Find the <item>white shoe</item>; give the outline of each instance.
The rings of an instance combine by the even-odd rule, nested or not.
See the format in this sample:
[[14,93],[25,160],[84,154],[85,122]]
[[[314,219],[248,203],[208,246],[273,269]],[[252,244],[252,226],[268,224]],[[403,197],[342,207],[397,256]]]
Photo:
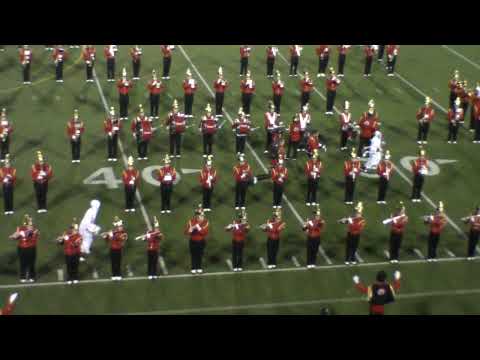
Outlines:
[[453,142],[449,141],[448,140],[448,144],[451,144]]
[[467,260],[470,261],[474,260],[474,257],[467,257]]
[[129,211],[130,213],[130,209],[125,209],[124,212],[128,213]]
[[117,162],[117,158],[115,158],[111,160],[114,162]]
[[165,214],[165,210],[163,210],[162,209],[161,214]]
[[111,279],[113,281],[117,280],[116,279],[116,277],[112,276]]
[[346,265],[350,265],[350,262],[346,261],[345,264]]
[[131,212],[136,212],[136,209],[132,208],[134,209],[130,209]]
[[205,154],[204,153],[202,157],[205,158],[208,156]]
[[350,264],[355,265],[357,265],[357,263],[358,262],[354,261]]
[[181,155],[176,155],[176,158],[181,158]]
[[241,207],[241,210],[246,210],[246,208],[245,207]]
[[265,149],[264,154],[268,154],[269,152],[270,151],[266,150]]
[[235,207],[235,210],[240,210],[240,207]]
[[80,257],[79,260],[80,262],[84,262],[87,260],[83,257]]
[[453,144],[457,144],[457,141],[454,141]]
[[67,281],[68,286],[69,285],[72,285],[73,283],[73,281]]
[[155,277],[152,276],[148,276],[148,279],[151,280]]
[[200,274],[204,273],[203,272],[203,270],[201,269],[197,269],[197,273]]
[[311,203],[306,203],[306,206],[309,207],[311,206]]
[[242,272],[243,270],[243,268],[237,268],[238,273],[239,272]]
[[191,271],[192,274],[196,274],[197,270],[193,269]]
[[28,281],[25,279],[20,279],[20,283],[25,283]]
[[28,280],[29,283],[34,283],[35,281],[35,280],[31,278],[29,279]]
[[267,267],[268,269],[272,269],[273,267],[273,265],[268,265]]
[[171,213],[171,210],[166,210],[166,213],[169,214]]
[[80,282],[77,280],[73,280],[73,284],[77,284]]

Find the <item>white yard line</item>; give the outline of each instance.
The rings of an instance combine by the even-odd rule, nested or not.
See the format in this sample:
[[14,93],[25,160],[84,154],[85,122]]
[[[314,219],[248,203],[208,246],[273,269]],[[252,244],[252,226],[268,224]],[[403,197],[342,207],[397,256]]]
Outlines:
[[295,256],[291,256],[293,257],[291,258],[293,263],[295,267],[301,267],[301,266],[298,260]]
[[130,265],[127,265],[126,268],[127,272],[127,276],[129,277],[133,277],[134,275],[133,271],[132,270]]
[[158,261],[162,271],[164,275],[168,275],[168,270],[165,263],[164,258],[161,256],[159,256]]
[[388,250],[384,250],[384,253],[387,259],[390,259],[390,254]]
[[477,69],[480,70],[480,65],[476,63],[460,53],[455,50],[451,48],[446,45],[442,45],[443,48],[454,54],[468,63],[473,66]]
[[413,250],[416,255],[421,259],[425,259],[425,257],[421,251],[419,249],[415,248]]
[[[178,46],[178,47],[186,59],[190,64],[199,77],[202,82],[207,90],[208,90],[212,97],[216,96],[215,95],[211,87],[197,68],[181,45]],[[284,193],[282,198],[290,209],[301,225],[303,225],[304,221],[298,212],[290,201]],[[257,153],[250,144],[248,141],[246,145],[249,150],[265,173],[269,172],[267,168]],[[229,121],[233,124],[233,120],[229,113],[225,109],[225,114]],[[324,251],[323,251],[322,255],[328,263],[330,260]]]
[[362,257],[360,255],[358,251],[355,253],[356,260],[357,259],[360,263],[364,263],[364,261]]
[[99,277],[98,273],[96,269],[94,269],[92,275],[93,279],[95,279],[95,280],[99,279]]
[[226,259],[226,262],[229,269],[233,271],[233,265],[231,260],[230,259]]
[[263,269],[267,269],[267,265],[263,257],[261,257],[260,256],[259,261]]
[[457,256],[453,253],[453,252],[446,248],[445,251],[447,254],[449,256],[453,258]]
[[480,256],[480,247],[478,246],[476,246],[476,251]]
[[[149,230],[153,229],[150,219],[143,203],[142,197],[138,189],[136,191],[136,197],[141,210],[142,215]],[[109,107],[105,97],[104,93],[97,76],[94,67],[93,72],[93,77],[97,86],[98,91],[102,101],[105,111],[108,116],[109,112]],[[118,139],[118,144],[122,157],[125,167],[127,167],[128,163],[127,159],[121,139]]]
[[64,282],[64,270],[62,268],[58,268],[60,269],[57,269],[57,277],[58,281],[62,282],[63,280]]
[[332,265],[333,263],[329,257],[327,255],[324,249],[320,245],[318,252],[322,257],[326,260],[327,264]]

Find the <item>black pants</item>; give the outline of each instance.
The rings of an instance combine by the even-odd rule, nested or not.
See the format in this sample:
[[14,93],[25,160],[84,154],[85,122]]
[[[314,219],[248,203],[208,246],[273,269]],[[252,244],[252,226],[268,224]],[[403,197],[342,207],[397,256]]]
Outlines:
[[120,115],[121,118],[127,118],[128,116],[129,94],[119,94]]
[[207,188],[203,187],[202,190],[203,197],[202,201],[202,205],[204,209],[211,209],[211,200],[213,192],[213,188]]
[[475,130],[475,122],[476,124],[474,108],[472,105],[470,108],[470,118],[469,129],[471,130]]
[[114,80],[115,78],[115,59],[113,58],[109,58],[111,59],[107,59],[107,76],[108,80]]
[[297,157],[298,147],[300,142],[298,141],[292,141],[290,140],[288,144],[287,153],[287,158],[291,158],[291,155],[293,149],[293,159],[296,159]]
[[290,75],[297,75],[297,70],[299,62],[299,57],[297,56],[291,56],[290,67]]
[[329,58],[329,56],[325,56],[323,59],[319,57],[319,64],[318,73],[323,74],[325,74],[327,66],[328,66]]
[[162,204],[161,205],[161,209],[162,211],[167,210],[171,210],[171,197],[173,189],[173,185],[171,184],[161,184],[160,188],[161,190],[161,200]]
[[336,95],[336,91],[327,90],[327,102],[326,111],[329,112],[333,112],[334,104]]
[[56,80],[63,80],[63,61],[58,61],[56,65]]
[[215,95],[215,99],[216,115],[222,115],[223,113],[224,95],[224,93],[222,92],[216,92]]
[[340,130],[340,148],[345,148],[347,147],[347,143],[349,136],[349,131]]
[[389,182],[389,180],[384,176],[380,176],[379,182],[379,186],[378,195],[377,201],[385,201],[386,196],[388,188]]
[[31,64],[29,63],[24,65],[23,66],[23,81],[26,82],[30,82],[31,80]]
[[118,135],[115,135],[111,136],[107,136],[108,154],[108,159],[115,159],[117,158],[118,146]]
[[394,72],[396,61],[396,56],[394,56],[391,60],[387,60],[387,70],[389,74],[393,74]]
[[191,264],[192,270],[195,270],[202,269],[202,260],[204,252],[205,246],[205,240],[197,241],[190,240],[189,246],[190,244]]
[[281,206],[282,201],[282,197],[284,188],[283,185],[280,185],[275,182],[273,182],[273,206]]
[[67,272],[67,281],[79,280],[79,260],[80,256],[78,254],[74,255],[65,255],[66,266]]
[[4,210],[5,212],[9,211],[13,211],[13,202],[14,196],[13,198],[14,192],[14,186],[11,184],[7,184],[9,185],[4,184],[3,187],[4,206]]
[[133,78],[139,78],[140,76],[140,74],[141,60],[135,61],[132,60],[133,72]]
[[418,128],[417,142],[418,141],[427,141],[428,137],[429,127],[430,129],[430,123],[428,122],[424,123],[419,123]]
[[316,179],[308,178],[307,185],[307,193],[306,202],[309,203],[317,203],[317,193],[319,181]]
[[475,141],[480,141],[480,119],[479,119],[475,121]]
[[399,251],[401,247],[402,240],[403,234],[399,234],[392,232],[391,231],[390,240],[390,245],[389,249],[390,255],[390,260],[398,260],[399,258]]
[[277,265],[277,256],[279,248],[279,240],[277,239],[278,240],[267,239],[267,264],[270,265]]
[[4,140],[0,140],[0,159],[4,160],[6,155],[9,154],[10,137],[11,136],[7,135]]
[[364,71],[364,75],[370,75],[371,73],[373,59],[373,55],[372,57],[366,57]]
[[242,93],[242,105],[244,113],[250,115],[250,111],[252,99],[252,94]]
[[439,241],[440,235],[438,234],[429,233],[428,244],[428,253],[427,257],[428,259],[432,259],[436,258],[437,254],[437,249]]
[[118,276],[122,276],[121,267],[122,254],[122,250],[120,250],[110,249],[110,253],[111,265],[112,276],[116,277]]
[[150,116],[154,117],[158,117],[159,106],[160,96],[159,94],[150,94]]
[[476,231],[470,230],[469,236],[468,247],[468,252],[467,256],[470,257],[474,257],[475,255],[476,247],[478,243],[480,236],[480,231]]
[[273,76],[274,66],[275,62],[275,58],[267,58],[267,76]]
[[348,262],[356,262],[356,255],[355,257],[358,248],[360,237],[360,235],[354,235],[350,233],[347,234],[346,249],[346,254],[345,261]]
[[141,158],[147,158],[148,148],[149,141],[143,140],[137,140],[137,147],[138,157]]
[[171,64],[171,57],[164,57],[163,60],[163,76],[161,77],[165,78],[169,77],[170,70]]
[[456,93],[454,91],[450,91],[449,102],[449,108],[453,109],[455,106],[455,101],[457,97]]
[[159,255],[158,251],[154,250],[151,250],[147,251],[147,270],[148,276],[158,276],[158,269],[157,271],[158,265],[158,261]]
[[265,150],[266,150],[270,151],[272,146],[273,140],[273,136],[272,132],[271,132],[267,130],[266,133],[266,145]]
[[378,60],[383,60],[384,52],[385,49],[385,45],[379,45],[378,54]]
[[185,94],[184,97],[185,107],[184,105],[185,115],[192,115],[193,105],[194,99],[194,95],[193,93],[191,94]]
[[26,248],[22,248],[18,247],[17,250],[19,258],[20,266],[20,279],[35,279],[36,277],[35,265],[36,259],[36,248],[34,247]]
[[355,189],[355,180],[353,180],[353,177],[349,175],[350,176],[346,176],[345,181],[345,202],[353,202],[354,193]]
[[248,57],[244,58],[241,58],[240,65],[240,75],[246,75],[248,68]]
[[134,209],[135,207],[135,198],[136,186],[127,185],[124,187],[125,193],[125,209]]
[[316,265],[317,254],[319,249],[320,243],[320,237],[314,238],[312,238],[308,237],[306,246],[307,248],[307,265]]
[[245,147],[246,141],[247,136],[238,136],[237,134],[236,139],[236,153],[244,154]]
[[414,176],[413,186],[412,195],[412,199],[421,199],[421,194],[424,182],[425,176],[420,174]]
[[246,182],[238,182],[236,183],[235,192],[235,207],[245,207],[247,189],[248,187],[248,183]]
[[81,140],[79,137],[76,141],[72,140],[71,139],[71,144],[72,160],[80,160],[81,141]]
[[171,156],[176,155],[181,155],[181,144],[182,134],[180,133],[172,133],[174,134],[170,134],[169,138],[170,150],[170,154]]
[[457,140],[459,125],[454,125],[451,123],[449,123],[448,131],[448,141],[457,141]]
[[346,55],[344,54],[339,54],[338,59],[338,74],[344,74],[344,70],[346,59]]
[[47,182],[41,183],[35,182],[34,184],[34,188],[36,196],[38,209],[47,209],[47,202],[48,184]]
[[300,111],[303,107],[304,106],[308,103],[309,103],[310,97],[310,92],[302,92],[301,97]]
[[86,76],[87,80],[92,80],[93,78],[93,64],[90,65],[86,64]]
[[367,146],[370,146],[371,140],[371,139],[361,137],[360,136],[359,141],[358,155],[363,158],[363,148]]
[[214,134],[209,134],[205,133],[204,135],[203,133],[203,153],[206,155],[211,155],[212,153],[212,148],[214,140]]
[[280,114],[281,108],[281,103],[282,97],[283,96],[274,94],[273,99],[274,106],[275,108],[275,112],[278,114]]
[[232,244],[232,265],[234,269],[243,267],[243,255],[244,241],[234,241],[233,239]]

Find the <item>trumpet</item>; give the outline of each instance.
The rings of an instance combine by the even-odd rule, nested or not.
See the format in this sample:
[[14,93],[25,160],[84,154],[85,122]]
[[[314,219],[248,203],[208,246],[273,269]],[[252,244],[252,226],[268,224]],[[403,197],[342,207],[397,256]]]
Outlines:
[[421,219],[426,223],[427,223],[433,220],[433,215],[424,215],[426,216],[422,216]]
[[147,238],[147,234],[143,234],[145,235],[137,236],[135,239],[135,241],[143,241]]
[[348,224],[346,223],[351,224],[352,222],[352,217],[345,217],[340,219],[339,218],[338,223],[343,224]]
[[111,237],[113,236],[113,232],[111,231],[107,232],[104,232],[100,234],[100,237],[104,238]]
[[400,216],[395,216],[384,220],[384,221],[381,222],[385,225],[386,225],[391,223],[404,217],[406,216],[404,215],[398,215]]

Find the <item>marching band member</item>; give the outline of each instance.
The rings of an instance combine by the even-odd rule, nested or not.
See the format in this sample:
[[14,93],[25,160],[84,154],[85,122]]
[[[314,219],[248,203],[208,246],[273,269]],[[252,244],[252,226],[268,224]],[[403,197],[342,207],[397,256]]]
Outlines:
[[394,166],[390,159],[391,157],[389,149],[385,151],[384,159],[380,161],[377,167],[377,173],[379,177],[379,187],[377,200],[377,204],[386,204],[387,202],[385,201],[386,195],[388,188],[389,182],[391,178],[394,171]]
[[125,212],[135,212],[135,195],[137,187],[140,181],[140,171],[134,168],[134,160],[132,156],[129,156],[127,162],[127,169],[124,170],[122,174],[122,178],[124,186],[125,194]]
[[387,76],[391,77],[395,76],[394,72],[396,61],[398,54],[399,50],[399,46],[397,45],[387,45],[386,49],[387,55],[387,64],[386,68],[388,73]]
[[31,63],[33,55],[32,51],[29,47],[29,45],[23,45],[23,47],[19,49],[19,54],[20,62],[22,66],[23,70],[23,85],[27,85],[31,84]]
[[301,97],[300,102],[300,109],[302,109],[305,105],[309,103],[310,99],[310,95],[313,90],[314,87],[313,82],[310,78],[309,73],[305,71],[304,74],[303,79],[300,80]]
[[[301,129],[300,120],[298,114],[294,115],[291,123],[289,127],[289,140],[287,154],[287,159],[291,159],[296,161],[298,148],[303,135]],[[292,153],[291,151],[293,148],[293,158],[291,157]]]
[[235,131],[236,145],[236,152],[237,156],[244,153],[246,141],[249,134],[251,130],[251,123],[249,119],[245,115],[242,108],[240,107],[237,118],[232,126],[234,133]]
[[378,52],[377,61],[379,62],[383,62],[383,59],[386,45],[378,45]]
[[84,62],[85,60],[86,72],[86,82],[94,82],[93,77],[93,70],[95,62],[96,50],[94,46],[92,45],[85,45],[84,44],[82,54]]
[[300,112],[298,115],[301,132],[301,137],[299,145],[299,150],[302,151],[306,151],[306,147],[308,138],[307,134],[311,124],[311,115],[309,111],[309,104],[307,103],[302,107]]
[[406,210],[402,201],[399,205],[395,214],[391,214],[391,217],[383,221],[383,224],[386,225],[390,224],[391,226],[390,238],[389,251],[390,259],[389,259],[391,263],[398,263],[399,255],[399,251],[401,247],[402,240],[405,229],[408,222],[408,217],[406,214]]
[[290,67],[289,76],[293,76],[297,77],[298,75],[297,70],[299,62],[299,58],[300,58],[303,47],[300,45],[292,45],[289,47],[290,57]]
[[278,53],[278,48],[274,46],[270,45],[269,45],[266,50],[267,60],[266,59],[267,67],[267,78],[273,78],[273,74],[274,70],[275,60]]
[[171,197],[173,189],[174,182],[176,181],[176,170],[171,164],[170,156],[166,155],[164,161],[164,165],[158,172],[158,180],[160,181],[161,185],[160,185],[162,206],[161,207],[161,214],[165,213],[170,214],[171,212]]
[[457,139],[459,127],[463,124],[464,120],[464,114],[463,110],[461,106],[461,101],[459,97],[455,101],[455,106],[452,108],[450,108],[447,114],[447,119],[449,124],[448,131],[448,138],[447,140],[448,144],[457,144]]
[[476,89],[472,90],[469,93],[470,109],[470,124],[469,126],[470,132],[475,132],[476,128],[476,120],[478,116],[478,111],[480,104],[480,82],[477,82],[477,86]]
[[119,135],[122,125],[120,120],[115,114],[114,107],[111,106],[109,116],[104,122],[104,131],[107,136],[108,158],[108,162],[117,162],[118,144],[118,139]]
[[274,139],[271,154],[271,168],[276,167],[280,159],[285,160],[286,160],[286,156],[285,139],[283,138],[281,133],[277,132],[275,133],[274,134]]
[[16,169],[11,166],[10,157],[7,153],[2,167],[0,167],[0,181],[2,184],[4,203],[4,215],[10,215],[14,214],[14,207],[13,203],[14,195],[14,190],[16,183]]
[[469,216],[462,218],[462,221],[466,224],[470,224],[470,228],[468,245],[467,256],[467,260],[474,260],[476,248],[480,237],[480,206],[477,206],[474,212]]
[[199,130],[200,130],[203,136],[203,157],[205,158],[210,155],[212,155],[212,148],[214,141],[214,136],[218,129],[218,125],[217,118],[212,114],[212,110],[210,104],[207,104],[206,110],[205,108],[206,113],[201,119],[200,126]]
[[251,54],[251,48],[247,45],[242,45],[240,48],[240,77],[244,76],[242,75],[247,75],[248,68],[249,58]]
[[160,95],[166,88],[166,87],[161,81],[157,79],[157,75],[155,70],[152,70],[152,81],[151,79],[147,86],[150,94],[150,116],[156,119],[159,119],[158,113],[159,109]]
[[202,264],[202,260],[206,243],[206,238],[209,232],[209,222],[206,218],[203,210],[201,206],[195,211],[195,216],[190,220],[188,222],[185,229],[185,235],[188,235],[190,238],[189,244],[191,257],[191,274],[199,274],[203,273]]
[[106,59],[107,65],[107,76],[108,82],[115,82],[115,62],[116,54],[118,51],[118,47],[115,45],[109,45],[104,48],[104,55]]
[[133,135],[137,142],[138,160],[148,160],[147,154],[148,152],[148,145],[156,129],[152,127],[153,118],[146,117],[142,105],[139,105],[139,114],[134,120],[131,125],[131,130]]
[[272,168],[271,173],[271,177],[273,185],[273,209],[281,208],[282,198],[284,190],[285,183],[288,179],[288,169],[285,167],[283,158],[279,158],[276,165]]
[[383,134],[379,131],[375,131],[374,135],[370,142],[370,146],[364,147],[364,152],[363,157],[369,156],[365,164],[363,170],[366,172],[371,171],[375,171],[382,158],[383,151],[382,147],[383,143]]
[[421,145],[422,144],[428,144],[427,139],[430,125],[433,121],[435,117],[435,111],[432,105],[432,101],[430,97],[426,97],[425,101],[425,105],[420,108],[417,112],[416,116],[418,123],[418,130],[417,143]]
[[113,229],[100,235],[104,238],[110,247],[111,270],[112,272],[111,280],[116,281],[122,280],[122,276],[121,265],[123,248],[125,243],[128,239],[128,235],[122,220],[117,216],[115,216],[113,222]]
[[414,174],[413,184],[412,197],[411,198],[412,202],[421,202],[421,194],[425,178],[428,174],[429,171],[428,166],[428,161],[426,157],[426,151],[421,148],[419,157],[412,163],[412,171]]
[[330,68],[330,74],[326,81],[327,98],[326,105],[326,110],[325,114],[328,115],[333,115],[334,106],[336,95],[337,89],[341,82],[337,77],[333,68]]
[[319,45],[316,49],[316,53],[319,59],[319,63],[317,77],[325,77],[325,72],[328,65],[329,60],[330,50],[329,45]]
[[147,272],[149,280],[158,279],[158,265],[157,267],[159,256],[160,242],[164,240],[164,235],[161,231],[158,219],[154,215],[153,222],[153,229],[146,232],[147,233],[136,238],[135,240],[140,241],[147,241]]
[[63,67],[64,61],[68,59],[69,55],[67,51],[64,49],[63,45],[57,45],[54,50],[52,56],[53,59],[55,64],[56,70],[56,82],[63,83]]
[[353,264],[353,265],[357,264],[356,255],[357,250],[359,244],[360,236],[366,224],[366,220],[362,217],[363,209],[363,203],[359,202],[355,208],[355,214],[351,217],[340,219],[339,223],[348,225],[348,230],[346,242],[346,255],[345,264],[348,265]]
[[216,81],[214,82],[215,96],[216,117],[223,117],[223,111],[224,97],[226,89],[229,87],[228,80],[227,82],[224,78],[223,71],[222,67],[219,67],[218,72],[218,77]]
[[99,200],[92,200],[90,203],[90,207],[85,213],[80,223],[79,230],[80,234],[82,237],[81,250],[80,248],[81,256],[79,260],[82,262],[85,261],[86,256],[90,255],[90,250],[95,236],[99,234],[101,228],[97,225],[95,223],[101,204]]
[[361,165],[360,161],[357,156],[357,154],[354,148],[352,148],[351,159],[347,160],[344,164],[345,186],[345,204],[349,205],[353,204],[353,200],[355,188],[356,180],[360,173],[361,169]]
[[360,131],[360,135],[358,153],[361,157],[363,153],[363,148],[370,145],[371,140],[378,129],[380,125],[378,113],[375,109],[375,104],[373,100],[370,100],[368,104],[369,107],[368,112],[364,112],[359,120],[358,124]]
[[449,107],[452,108],[454,107],[454,104],[457,97],[457,85],[459,85],[460,81],[460,74],[458,70],[456,70],[455,69],[453,78],[449,81],[448,86],[450,90],[449,103]]
[[206,162],[200,173],[199,180],[202,187],[203,197],[202,203],[202,207],[206,213],[211,211],[211,198],[213,193],[214,187],[217,182],[218,178],[216,169],[213,166],[213,155],[208,155]]
[[245,159],[244,155],[242,153],[239,157],[239,163],[233,167],[233,175],[236,182],[235,193],[235,210],[245,209],[246,197],[247,190],[249,186],[253,179],[253,174],[252,170],[250,166]]
[[466,116],[469,107],[470,101],[471,96],[473,96],[473,92],[472,91],[468,89],[468,83],[465,79],[462,83],[461,90],[460,94],[461,106],[463,110],[464,116]]
[[162,79],[166,79],[169,80],[170,78],[169,74],[170,72],[172,56],[172,52],[174,51],[175,47],[174,45],[161,45],[161,49],[163,56],[163,74]]
[[270,103],[269,106],[269,110],[264,115],[264,124],[267,136],[265,149],[264,152],[265,154],[270,152],[273,144],[273,140],[274,134],[278,129],[280,125],[280,115],[275,112],[275,106]]
[[140,78],[140,72],[142,52],[142,48],[141,48],[137,45],[134,46],[134,47],[130,49],[130,55],[132,59],[133,75],[132,81],[133,80],[139,80]]
[[36,258],[36,253],[37,243],[40,236],[40,232],[33,223],[33,219],[28,215],[24,215],[24,220],[22,225],[16,228],[16,231],[8,238],[17,241],[17,250],[19,258],[20,268],[20,282],[23,283],[29,282],[31,283],[35,282],[36,276],[35,266]]
[[344,77],[344,69],[346,60],[346,56],[350,47],[352,47],[349,45],[339,45],[337,49],[339,54],[338,57],[338,76],[340,77]]
[[73,222],[65,232],[60,236],[56,240],[59,245],[63,245],[63,247],[65,258],[67,274],[67,284],[77,284],[79,281],[79,270],[78,272],[81,248],[82,238],[81,234],[79,232],[79,226],[76,219],[74,217]]
[[434,214],[423,217],[424,223],[429,225],[430,229],[428,241],[428,250],[427,261],[429,262],[436,261],[438,243],[440,238],[440,235],[444,228],[447,223],[446,217],[444,213],[444,207],[443,202],[440,201],[438,206]]
[[325,228],[326,223],[321,214],[320,206],[316,204],[316,209],[313,213],[313,217],[309,218],[303,225],[302,229],[307,235],[307,256],[306,254],[307,262],[307,269],[314,268],[316,267],[316,261],[321,239],[321,235]]
[[226,231],[230,231],[232,234],[232,266],[234,272],[239,272],[243,271],[243,251],[246,237],[250,229],[250,226],[247,219],[247,212],[244,210],[238,212],[238,218],[224,228]]
[[319,179],[323,171],[323,165],[320,159],[318,150],[314,150],[312,158],[307,161],[304,170],[305,174],[307,178],[307,187],[306,206],[317,206],[317,194]]
[[37,203],[38,208],[37,213],[43,213],[47,212],[47,200],[48,184],[50,180],[53,176],[53,171],[51,166],[46,162],[44,160],[43,154],[39,151],[36,152],[37,160],[32,166],[31,171],[31,175],[33,182]]
[[319,150],[322,149],[327,152],[326,146],[325,145],[320,143],[319,138],[319,132],[315,130],[308,136],[307,143],[307,155],[310,159],[312,157],[314,152]]
[[184,97],[185,111],[185,117],[190,118],[194,117],[192,114],[193,109],[194,95],[197,89],[197,84],[195,79],[193,79],[190,69],[187,69],[186,74],[186,78],[183,82]]
[[281,107],[281,103],[282,97],[284,93],[285,87],[285,85],[283,81],[281,81],[281,75],[279,71],[277,69],[276,74],[276,79],[272,83],[273,97],[273,101],[275,108],[275,112],[280,115]]
[[118,80],[117,85],[118,90],[119,94],[120,116],[120,120],[128,120],[129,93],[133,86],[133,82],[127,79],[127,72],[124,67],[122,70],[122,79]]
[[178,111],[178,103],[176,98],[173,103],[172,111],[169,113],[165,123],[165,125],[169,130],[169,137],[170,157],[174,157],[181,158],[181,151],[182,135],[186,129],[186,115]]
[[353,133],[355,125],[352,120],[352,115],[350,111],[350,102],[345,100],[344,108],[343,112],[339,115],[340,127],[340,150],[343,151],[347,150],[347,141],[353,137]]
[[241,81],[240,86],[241,92],[242,94],[241,99],[244,113],[245,113],[247,117],[250,117],[250,111],[252,99],[256,89],[256,85],[254,81],[251,77],[251,72],[248,70],[246,73],[246,78]]
[[279,248],[280,238],[281,233],[286,227],[286,223],[282,219],[282,212],[280,208],[275,208],[272,218],[268,219],[266,223],[261,225],[260,229],[267,233],[267,269],[275,269],[277,266],[277,256]]
[[85,130],[84,122],[79,119],[78,109],[75,109],[73,117],[67,124],[67,135],[70,139],[72,156],[72,163],[80,163],[81,138]]
[[3,108],[0,117],[0,162],[3,162],[6,156],[10,153],[9,149],[10,145],[11,134],[13,131],[13,127],[7,116],[6,108]]
[[14,293],[10,295],[6,305],[1,309],[0,310],[0,315],[12,315],[16,305],[15,303],[18,297],[18,293]]
[[473,143],[477,144],[480,143],[480,83],[479,83],[476,89],[476,94],[473,101],[471,113],[472,113],[475,132]]
[[364,78],[369,77],[371,76],[371,72],[373,60],[373,56],[375,55],[375,49],[373,45],[366,45],[364,48],[365,57]]

